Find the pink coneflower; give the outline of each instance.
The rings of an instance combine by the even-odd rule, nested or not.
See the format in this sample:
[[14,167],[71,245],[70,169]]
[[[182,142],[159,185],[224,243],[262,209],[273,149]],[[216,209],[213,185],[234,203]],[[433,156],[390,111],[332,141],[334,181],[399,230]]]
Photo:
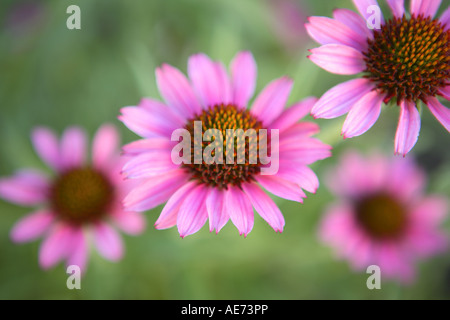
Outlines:
[[446,198],[433,195],[424,197],[425,174],[409,159],[400,158],[390,159],[377,155],[366,160],[354,151],[343,156],[340,164],[330,175],[328,183],[331,190],[340,198],[340,202],[330,207],[321,225],[320,234],[322,240],[335,249],[338,256],[349,261],[355,270],[364,270],[371,265],[379,265],[382,277],[398,279],[405,282],[413,280],[414,276],[413,265],[418,259],[434,255],[446,248],[447,238],[439,229],[439,225],[446,215],[447,206]]
[[345,139],[363,134],[375,123],[379,116],[382,103],[395,100],[400,109],[400,115],[395,140],[395,153],[405,155],[410,151],[417,141],[420,129],[420,122],[419,102],[426,104],[431,112],[446,129],[450,131],[450,110],[439,102],[438,95],[449,101],[450,94],[450,7],[446,10],[440,19],[434,18],[442,0],[411,0],[411,17],[405,11],[403,0],[387,0],[393,14],[392,19],[386,20],[381,15],[380,29],[368,29],[366,18],[373,23],[369,7],[377,4],[377,0],[353,0],[362,17],[349,9],[336,9],[333,14],[334,19],[323,17],[310,17],[306,27],[310,36],[323,46],[311,50],[310,58],[315,64],[332,73],[347,75],[363,73],[361,77],[340,84],[327,91],[312,109],[312,115],[317,118],[336,118],[348,112],[342,131]]
[[[257,97],[248,111],[246,107],[254,93],[257,69],[253,56],[248,52],[241,52],[236,55],[231,64],[231,78],[223,64],[212,60],[204,54],[197,54],[190,57],[188,63],[189,80],[176,68],[165,64],[156,70],[157,85],[165,103],[150,99],[143,99],[137,107],[123,107],[120,118],[127,127],[144,138],[124,147],[124,152],[133,158],[124,167],[124,174],[130,178],[146,178],[145,182],[131,192],[124,200],[125,207],[134,211],[145,211],[168,201],[154,225],[158,230],[177,226],[181,237],[196,233],[209,218],[209,230],[219,232],[230,218],[241,234],[247,235],[252,229],[254,221],[253,207],[276,232],[282,232],[285,222],[279,208],[260,186],[280,197],[299,202],[306,196],[302,188],[309,192],[315,192],[318,186],[318,178],[307,165],[330,156],[330,147],[311,136],[320,130],[315,123],[297,121],[308,114],[316,99],[308,98],[284,110],[293,82],[285,77],[272,81]],[[170,141],[173,131],[183,127],[192,136],[196,134],[195,123],[201,121],[200,135],[205,141],[205,130],[216,129],[222,136],[222,144],[225,157],[231,156],[232,163],[215,163],[209,164],[204,161],[175,164],[171,157],[175,142]],[[255,164],[249,161],[251,142],[261,142],[261,134],[250,139],[249,143],[228,137],[227,129],[255,130],[268,129],[267,141],[275,131],[279,133],[279,143],[269,149],[273,157],[278,155],[279,167],[272,176],[261,174],[270,164],[264,163],[259,155]],[[226,154],[225,145],[245,147],[245,162],[237,164],[236,153]],[[210,146],[203,142],[199,147],[192,142],[193,158]]]
[[84,271],[88,256],[88,246],[87,237],[91,234],[99,253],[108,260],[117,261],[123,256],[123,247],[121,238],[112,224],[128,234],[137,234],[143,231],[146,222],[140,213],[124,211],[121,201],[130,188],[129,182],[124,182],[120,172],[123,163],[118,152],[118,135],[114,126],[104,125],[98,131],[93,142],[91,164],[86,164],[86,137],[84,131],[77,127],[71,127],[64,132],[60,143],[52,132],[44,127],[33,130],[32,139],[35,149],[44,162],[57,172],[51,179],[39,172],[26,169],[9,178],[0,179],[0,196],[8,201],[25,206],[40,206],[35,211],[18,222],[11,231],[11,237],[14,242],[27,242],[43,236],[44,240],[40,248],[39,261],[42,268],[47,269],[64,260],[70,265],[77,265]]

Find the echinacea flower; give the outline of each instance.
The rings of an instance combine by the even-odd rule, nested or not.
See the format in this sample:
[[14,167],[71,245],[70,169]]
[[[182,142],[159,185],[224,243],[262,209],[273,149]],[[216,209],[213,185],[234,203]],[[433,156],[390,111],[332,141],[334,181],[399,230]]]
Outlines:
[[310,60],[331,73],[346,75],[363,74],[360,78],[347,81],[336,86],[326,92],[313,108],[311,113],[316,118],[334,118],[348,113],[341,132],[345,139],[360,135],[369,130],[378,119],[382,104],[394,100],[400,108],[400,115],[395,140],[395,153],[405,155],[412,149],[418,139],[421,121],[419,109],[419,104],[421,100],[441,124],[450,132],[450,110],[438,100],[439,95],[448,101],[450,96],[450,8],[447,8],[440,18],[434,18],[442,0],[411,0],[410,15],[406,13],[403,0],[386,0],[394,16],[389,19],[384,19],[380,11],[380,28],[369,29],[370,23],[374,23],[373,8],[378,5],[376,0],[353,0],[361,16],[348,9],[336,9],[333,14],[334,18],[320,17],[310,17],[306,27],[310,36],[323,46],[311,50]]
[[124,181],[120,173],[123,162],[119,155],[118,134],[116,128],[111,125],[104,125],[98,131],[93,141],[92,154],[92,164],[85,163],[87,153],[85,132],[81,128],[75,127],[68,128],[64,133],[60,142],[51,130],[41,127],[34,130],[32,136],[33,146],[40,157],[55,173],[53,177],[49,177],[35,170],[25,169],[18,172],[13,177],[0,179],[0,197],[14,203],[24,206],[38,206],[35,211],[18,222],[11,231],[11,237],[14,242],[20,243],[34,240],[42,236],[44,240],[40,247],[39,262],[42,268],[48,269],[64,259],[68,265],[78,265],[83,272],[87,263],[89,246],[87,237],[91,236],[99,253],[108,260],[115,261],[121,259],[123,252],[122,240],[115,227],[129,234],[138,234],[145,229],[145,219],[140,213],[124,211],[121,201],[130,188],[130,182]]
[[[292,80],[285,77],[274,80],[260,93],[247,111],[247,105],[255,90],[257,69],[253,56],[248,52],[241,52],[236,55],[231,64],[231,78],[223,64],[212,60],[204,54],[197,54],[190,57],[188,63],[188,78],[176,68],[165,64],[156,70],[157,85],[165,103],[150,99],[142,99],[139,106],[122,108],[119,118],[130,129],[144,138],[124,147],[124,152],[132,159],[124,166],[123,173],[129,178],[142,178],[146,181],[133,190],[124,200],[125,207],[134,211],[145,211],[167,202],[155,224],[157,230],[177,226],[181,237],[195,233],[209,220],[209,229],[218,233],[230,218],[241,234],[245,236],[252,230],[254,222],[253,207],[276,232],[283,232],[285,220],[277,205],[259,186],[282,198],[300,202],[306,197],[302,188],[309,192],[315,192],[318,186],[318,179],[308,165],[318,160],[329,157],[331,148],[311,136],[320,130],[315,123],[297,121],[307,115],[316,99],[308,98],[284,110],[293,84]],[[172,159],[174,146],[179,140],[171,141],[172,134],[182,128],[190,138],[199,134],[202,141],[196,144],[195,139],[188,143],[189,150],[193,150],[190,157],[186,155],[185,161],[176,164]],[[279,159],[278,167],[270,174],[262,174],[266,169],[276,167],[275,161],[265,162],[267,158],[256,152],[264,138],[270,146],[271,156]],[[201,157],[211,145],[219,145],[214,154],[222,153],[227,162],[207,162]],[[260,134],[242,139],[228,134],[227,130],[241,129],[247,131],[253,130]],[[216,140],[206,145],[206,131],[216,130]],[[240,163],[236,150],[245,150],[245,157]],[[251,162],[250,155],[253,151],[257,161]],[[278,142],[271,138],[273,133],[278,133]],[[267,135],[261,135],[262,129],[268,129]],[[234,150],[227,153],[229,145]],[[196,131],[196,122],[201,124]],[[200,161],[195,160],[200,154]]]
[[444,232],[439,228],[447,213],[447,201],[445,197],[436,195],[424,195],[425,175],[410,158],[389,158],[378,155],[366,159],[355,152],[349,152],[342,157],[339,165],[330,172],[328,184],[332,192],[339,197],[339,201],[328,209],[320,228],[320,236],[323,242],[332,247],[340,258],[348,260],[355,270],[366,270],[369,265],[379,265],[382,277],[396,279],[406,283],[414,280],[414,264],[420,259],[440,253],[447,247],[448,239]]

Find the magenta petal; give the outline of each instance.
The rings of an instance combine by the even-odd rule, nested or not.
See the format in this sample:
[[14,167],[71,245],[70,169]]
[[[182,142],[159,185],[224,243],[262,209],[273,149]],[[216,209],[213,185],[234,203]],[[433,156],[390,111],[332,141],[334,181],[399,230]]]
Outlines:
[[411,215],[418,227],[419,226],[425,226],[433,228],[439,226],[445,219],[448,215],[447,213],[449,204],[447,199],[442,196],[428,196],[422,200],[417,203],[414,207]]
[[419,112],[414,102],[402,102],[400,105],[400,116],[397,130],[395,138],[395,153],[400,154],[404,156],[413,148],[418,139],[420,129],[420,125],[421,121]]
[[54,220],[54,215],[48,211],[42,210],[33,213],[23,218],[17,223],[13,227],[10,234],[12,241],[19,243],[26,242],[34,240],[44,234],[49,228]]
[[391,10],[395,17],[401,18],[405,12],[404,1],[405,0],[386,0]]
[[206,199],[206,206],[208,213],[209,218],[210,232],[211,232],[215,229],[217,234],[229,220],[229,216],[226,210],[225,211],[225,206],[224,202],[225,192],[216,188],[211,188],[208,195]]
[[76,127],[72,127],[65,130],[62,137],[61,142],[61,158],[62,164],[65,169],[68,169],[81,166],[83,165],[86,157],[87,145],[87,140],[86,133],[80,128]]
[[267,85],[255,100],[252,106],[250,112],[254,115],[265,124],[269,124],[275,119],[282,113],[287,101],[293,85],[293,81],[287,77],[283,77],[273,81]]
[[180,236],[183,238],[196,232],[205,224],[208,217],[205,201],[208,193],[208,189],[203,185],[198,185],[192,189],[189,194],[185,196],[185,198],[180,207],[177,218],[177,225]]
[[104,125],[100,127],[95,136],[93,141],[92,152],[92,159],[94,166],[100,169],[112,161],[116,155],[118,151],[119,141],[119,137],[117,129],[112,125]]
[[231,186],[225,192],[225,209],[231,220],[236,227],[239,231],[240,235],[244,234],[244,238],[250,233],[253,227],[254,223],[254,217],[252,205],[249,199],[246,194],[237,187]]
[[185,198],[198,183],[192,181],[187,183],[177,190],[169,199],[163,209],[155,224],[155,229],[163,229],[170,228],[176,225],[177,221],[177,216],[180,208]]
[[62,260],[66,258],[70,252],[72,243],[73,231],[72,227],[62,224],[58,224],[52,229],[50,233],[41,245],[39,255],[39,260],[40,266],[44,269],[48,269],[52,267]]
[[170,139],[166,138],[158,137],[154,137],[156,138],[151,138],[138,140],[130,143],[122,147],[123,151],[126,155],[136,155],[147,152],[171,152],[174,145]]
[[298,202],[303,204],[303,198],[306,198],[306,194],[302,190],[299,185],[278,177],[276,176],[267,176],[259,175],[255,178],[259,184],[267,190],[273,194],[279,197],[289,200]]
[[82,228],[78,228],[80,229],[75,230],[72,237],[71,252],[67,259],[67,265],[77,265],[83,273],[85,271],[88,258],[88,247],[86,239]]
[[246,108],[249,100],[253,95],[255,90],[257,73],[257,68],[256,63],[252,54],[248,51],[244,51],[238,53],[234,58],[231,63],[231,80],[233,95],[233,103],[239,107]]
[[359,51],[351,47],[337,44],[329,44],[310,50],[311,54],[309,57],[310,60],[327,71],[332,73],[344,75],[353,75],[364,71],[366,67],[363,54]]
[[[448,85],[440,89],[440,93],[446,100],[450,100],[450,85]],[[449,17],[450,15],[450,7],[449,9]]]
[[264,220],[277,232],[282,232],[285,224],[284,218],[281,212],[278,207],[268,195],[257,185],[253,183],[244,183],[242,186],[243,190],[246,194],[250,200],[252,204],[255,209]]
[[49,183],[48,179],[40,173],[32,170],[23,170],[18,172],[12,177],[0,179],[0,197],[11,202],[21,205],[28,206],[39,204],[45,201],[48,197]]
[[279,147],[279,159],[284,160],[289,160],[297,164],[302,164],[306,165],[311,164],[319,160],[322,160],[331,156],[331,151],[332,147],[323,143],[319,140],[314,138],[303,138],[302,140],[298,140],[293,143],[289,143],[289,140],[282,140]]
[[372,127],[377,120],[379,116],[381,111],[381,107],[383,100],[383,96],[379,94],[375,91],[371,91],[358,101],[351,109],[344,123],[342,131],[344,138],[349,138],[360,135],[364,133]]
[[450,109],[440,103],[439,100],[434,97],[429,97],[428,100],[427,105],[432,114],[434,115],[439,122],[443,125],[446,130],[450,132]]
[[309,22],[305,26],[308,33],[314,40],[322,45],[333,44],[338,44],[348,46],[360,51],[364,51],[367,47],[367,37],[362,36],[361,34],[353,30],[345,24],[337,20],[326,17],[320,17],[314,16],[308,18]]
[[106,259],[113,261],[117,261],[122,258],[124,249],[123,248],[122,240],[120,236],[117,231],[105,223],[101,222],[94,226],[94,241],[99,253]]
[[450,29],[450,7],[448,7],[441,16],[439,20],[445,26],[445,30],[446,30]]
[[126,233],[132,235],[136,235],[142,233],[145,229],[146,225],[146,221],[143,215],[137,212],[132,212],[120,211],[112,214],[112,219],[117,227]]
[[286,109],[286,110],[270,124],[270,129],[277,129],[281,132],[289,128],[295,124],[301,119],[310,113],[312,108],[317,101],[317,98],[313,97],[308,97]]
[[35,149],[38,154],[43,161],[52,168],[58,171],[61,167],[59,148],[59,143],[57,138],[55,134],[49,129],[40,127],[33,130],[32,137],[32,141]]
[[177,169],[179,165],[175,165],[172,161],[170,153],[167,151],[163,152],[153,153],[144,153],[133,157],[127,162],[123,168],[123,172],[126,178],[130,178],[132,179],[139,178],[143,178],[161,175],[161,174]]
[[366,79],[354,79],[337,85],[326,92],[313,107],[311,113],[316,118],[320,118],[329,119],[338,117],[348,112],[355,103],[374,88],[372,83]]
[[411,0],[410,8],[411,14],[417,17],[417,16],[422,15],[426,17],[430,17],[433,18],[436,14],[441,4],[442,0]]
[[156,79],[159,90],[166,103],[176,111],[176,113],[181,115],[186,119],[190,119],[192,116],[201,112],[201,107],[188,80],[183,73],[182,73],[177,69],[169,65],[165,64],[156,70]]
[[[366,22],[373,13],[369,13],[368,11],[369,7],[374,6],[376,6],[380,8],[377,1],[375,0],[353,0],[354,3],[360,13]],[[384,22],[384,19],[382,15],[381,17],[381,24],[385,23]]]
[[296,144],[299,139],[301,140],[310,137],[315,134],[316,134],[321,130],[318,124],[311,122],[301,122],[291,126],[290,128],[284,131],[280,138],[279,145],[281,146],[287,144]]
[[190,57],[188,63],[188,74],[191,81],[192,81],[193,87],[204,107],[211,107],[218,104],[227,104],[231,102],[231,86],[230,81],[224,66],[220,63],[213,62],[207,55],[200,53]]
[[142,98],[137,107],[142,108],[147,111],[151,114],[153,120],[151,123],[153,127],[161,127],[161,131],[165,134],[170,133],[175,129],[184,127],[186,120],[181,116],[162,102],[153,99],[147,98]]
[[333,17],[338,21],[344,24],[352,30],[358,33],[361,37],[373,39],[373,35],[372,31],[368,28],[365,20],[359,15],[353,11],[348,9],[335,9],[333,12]]
[[177,169],[162,175],[156,176],[149,179],[141,185],[134,189],[127,195],[123,201],[125,209],[128,211],[133,211],[142,212],[153,208],[167,201],[174,192],[188,180],[188,175],[181,170]]
[[283,161],[278,174],[277,172],[277,176],[283,179],[290,181],[299,185],[300,187],[309,192],[314,193],[316,192],[319,186],[319,181],[316,174],[309,167],[302,165],[291,164],[290,166],[284,165]]

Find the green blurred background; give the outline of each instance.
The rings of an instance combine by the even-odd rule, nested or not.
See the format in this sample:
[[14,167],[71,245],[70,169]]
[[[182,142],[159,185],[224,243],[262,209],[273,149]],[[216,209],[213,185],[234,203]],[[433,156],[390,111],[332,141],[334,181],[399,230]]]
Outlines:
[[[59,133],[68,125],[82,125],[92,135],[101,124],[108,122],[116,124],[121,131],[123,143],[138,139],[117,120],[120,107],[137,104],[142,96],[159,97],[154,76],[154,68],[166,61],[186,72],[187,59],[192,53],[203,52],[227,64],[239,50],[252,50],[258,65],[257,91],[274,78],[287,75],[296,80],[290,102],[312,95],[319,96],[332,86],[347,79],[325,72],[306,59],[307,49],[317,46],[306,36],[303,24],[308,15],[330,15],[335,7],[353,8],[351,1],[299,0],[136,0],[130,1],[108,0],[36,1],[1,0],[0,7],[0,176],[5,176],[24,166],[47,170],[34,153],[30,141],[30,131],[37,125],[49,126]],[[38,266],[39,241],[22,245],[11,244],[9,233],[12,225],[31,210],[0,201],[0,299],[412,299],[450,298],[450,256],[445,254],[418,264],[418,278],[412,286],[402,287],[394,282],[383,282],[381,290],[370,291],[366,287],[367,274],[352,272],[346,262],[335,260],[330,250],[317,240],[317,226],[327,205],[334,200],[323,182],[324,174],[346,149],[358,149],[365,153],[376,147],[391,156],[398,112],[396,107],[385,107],[379,121],[366,135],[343,142],[339,134],[344,118],[317,121],[321,126],[320,139],[334,146],[333,157],[312,165],[322,183],[317,193],[308,197],[303,205],[277,199],[286,220],[286,226],[283,234],[277,234],[256,214],[254,228],[247,238],[241,237],[230,221],[218,235],[209,233],[206,225],[199,233],[180,239],[176,228],[160,231],[152,228],[162,207],[146,213],[149,228],[139,237],[124,236],[126,255],[120,263],[111,263],[104,260],[93,250],[81,290],[67,290],[66,285],[67,274],[62,264],[49,271],[42,271]],[[428,110],[423,110],[421,135],[412,155],[429,174],[428,192],[450,195],[450,139],[448,133],[430,114]],[[81,30],[66,29],[67,6],[77,4],[81,10]],[[445,228],[450,232],[450,224],[446,222]]]

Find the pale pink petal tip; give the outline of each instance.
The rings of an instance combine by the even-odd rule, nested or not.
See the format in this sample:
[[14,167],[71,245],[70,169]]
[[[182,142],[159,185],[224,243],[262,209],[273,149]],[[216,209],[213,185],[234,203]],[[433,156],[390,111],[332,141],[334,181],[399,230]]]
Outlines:
[[45,211],[39,211],[34,213],[27,216],[19,221],[13,228],[10,235],[12,240],[13,241],[18,243],[31,241],[39,237],[49,230],[49,228],[54,220],[54,217],[52,213]]
[[94,241],[99,253],[105,258],[111,261],[117,261],[121,259],[123,255],[123,245],[122,240],[119,234],[111,227],[105,223],[98,223],[94,228]]

